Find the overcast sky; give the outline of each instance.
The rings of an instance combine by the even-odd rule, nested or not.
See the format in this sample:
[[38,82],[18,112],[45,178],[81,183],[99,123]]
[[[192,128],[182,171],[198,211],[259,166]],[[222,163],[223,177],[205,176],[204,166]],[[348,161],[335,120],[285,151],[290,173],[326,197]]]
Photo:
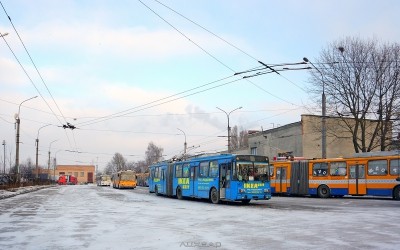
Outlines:
[[[1,0],[0,19],[0,34],[9,33],[0,40],[0,140],[6,142],[6,163],[15,161],[15,115],[23,101],[34,96],[38,97],[23,103],[20,109],[21,130],[20,163],[30,158],[35,162],[35,140],[39,134],[39,164],[47,166],[49,148],[59,164],[96,164],[101,170],[117,151],[130,161],[142,160],[149,141],[164,149],[165,159],[182,153],[185,134],[190,153],[213,152],[226,149],[227,117],[218,107],[228,112],[243,106],[229,115],[230,124],[249,130],[261,130],[299,121],[301,114],[319,113],[307,91],[309,71],[287,71],[276,74],[265,74],[246,80],[232,74],[262,66],[258,61],[271,65],[275,64],[301,62],[303,57],[313,60],[319,57],[319,52],[333,42],[351,36],[367,39],[375,38],[384,42],[396,42],[400,40],[399,19],[400,1],[254,1],[224,1],[148,0],[134,1],[88,0],[84,1],[50,0]],[[68,122],[76,126],[75,130],[61,128]],[[30,60],[25,47],[34,63]],[[1,152],[1,164],[4,158]]]

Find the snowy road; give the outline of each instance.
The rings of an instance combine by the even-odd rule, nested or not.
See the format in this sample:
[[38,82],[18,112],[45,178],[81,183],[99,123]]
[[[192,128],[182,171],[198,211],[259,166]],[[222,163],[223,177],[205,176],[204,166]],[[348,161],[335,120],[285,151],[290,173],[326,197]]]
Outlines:
[[146,187],[133,190],[118,190],[107,187],[99,187],[92,185],[85,186],[57,186],[0,200],[0,249],[398,249],[400,244],[400,202],[391,200],[379,199],[327,199],[276,197],[269,201],[257,201],[247,206],[239,204],[226,204],[214,205],[205,201],[180,200],[156,196],[148,193]]

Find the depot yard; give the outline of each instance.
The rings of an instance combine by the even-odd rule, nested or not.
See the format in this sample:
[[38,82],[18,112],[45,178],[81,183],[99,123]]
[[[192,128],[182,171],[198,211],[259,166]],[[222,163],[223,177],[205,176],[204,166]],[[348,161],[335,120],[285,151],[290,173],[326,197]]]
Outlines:
[[79,185],[75,186],[55,186],[1,200],[0,205],[0,249],[62,249],[71,247],[93,249],[180,249],[184,247],[212,247],[222,249],[263,249],[267,248],[284,249],[291,248],[322,249],[358,249],[363,248],[398,249],[400,226],[398,222],[400,202],[384,198],[355,198],[351,197],[324,199],[305,197],[274,197],[267,201],[253,201],[249,204],[231,203],[213,204],[206,200],[181,200],[150,194],[147,187],[138,187],[133,190],[121,190],[93,185]]

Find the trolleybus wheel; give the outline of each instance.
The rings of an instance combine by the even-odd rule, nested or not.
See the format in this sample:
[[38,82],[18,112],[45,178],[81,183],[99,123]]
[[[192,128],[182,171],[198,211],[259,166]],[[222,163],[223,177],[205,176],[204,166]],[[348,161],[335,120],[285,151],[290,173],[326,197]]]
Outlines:
[[250,203],[251,200],[249,199],[244,200],[240,201],[242,202],[242,204],[246,205]]
[[178,187],[176,192],[177,196],[178,199],[181,200],[183,199],[182,192],[181,188],[179,187]]
[[330,191],[329,187],[325,185],[321,185],[318,189],[318,197],[323,198],[329,198],[330,196]]
[[219,194],[217,190],[214,188],[212,188],[210,194],[210,198],[212,203],[214,204],[218,204],[220,202],[219,198]]
[[397,186],[394,190],[393,197],[395,200],[400,200],[400,186]]
[[159,194],[157,186],[155,186],[155,193],[158,197],[159,196],[161,195]]

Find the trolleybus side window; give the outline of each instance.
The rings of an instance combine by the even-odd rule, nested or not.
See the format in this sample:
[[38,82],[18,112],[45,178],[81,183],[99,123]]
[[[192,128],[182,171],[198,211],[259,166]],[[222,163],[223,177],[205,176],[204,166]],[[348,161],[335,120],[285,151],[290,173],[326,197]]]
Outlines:
[[395,160],[390,160],[390,175],[394,175],[397,176],[399,175],[400,167],[400,159],[393,159]]
[[176,165],[175,168],[175,176],[178,178],[182,177],[182,165],[180,164],[178,165]]
[[216,161],[212,161],[210,162],[209,171],[209,177],[213,177],[213,178],[218,176],[218,162]]
[[327,176],[328,172],[328,164],[326,163],[314,163],[313,166],[313,176]]
[[156,178],[160,178],[161,176],[160,171],[160,167],[157,167],[156,169],[155,176]]
[[269,176],[272,177],[274,176],[274,166],[270,165],[269,166]]
[[347,170],[346,162],[331,162],[330,165],[330,175],[333,176],[346,176]]
[[190,174],[190,165],[191,164],[187,163],[183,165],[183,172],[182,177],[184,178],[188,178]]
[[206,162],[202,162],[200,163],[199,178],[203,178],[208,177],[209,166],[209,162],[208,161]]
[[387,170],[388,168],[387,164],[387,160],[373,160],[368,162],[368,175],[387,175],[388,171]]

